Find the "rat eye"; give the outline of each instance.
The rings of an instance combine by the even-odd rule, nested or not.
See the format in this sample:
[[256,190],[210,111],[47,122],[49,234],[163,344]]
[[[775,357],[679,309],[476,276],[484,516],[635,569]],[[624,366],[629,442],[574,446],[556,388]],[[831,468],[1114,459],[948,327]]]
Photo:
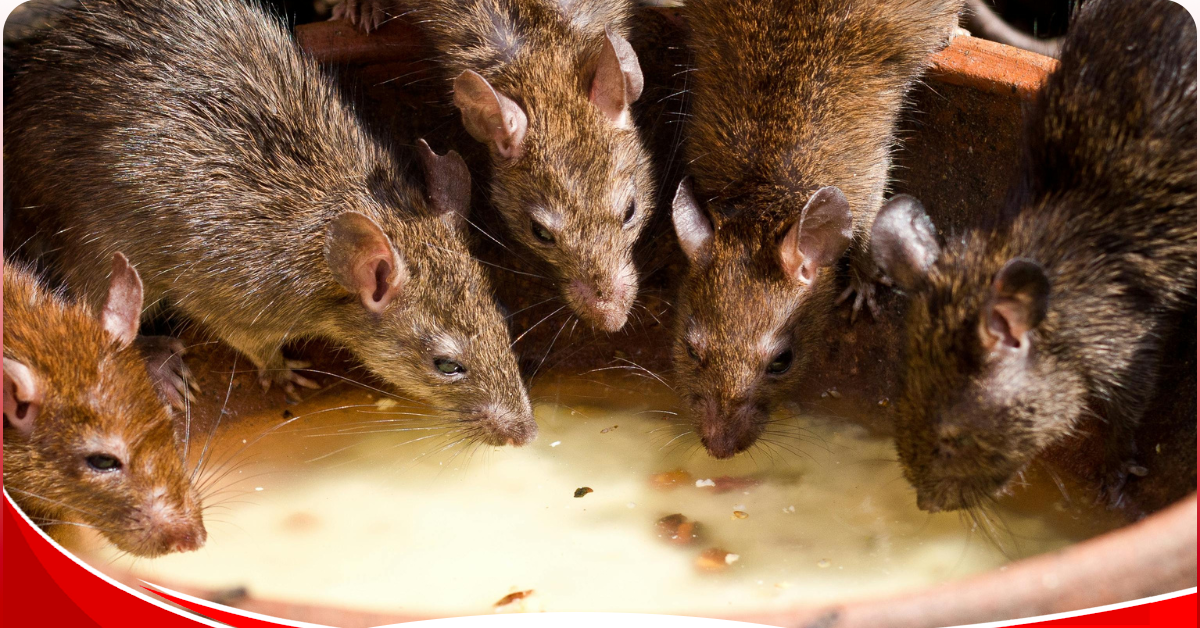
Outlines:
[[461,363],[448,359],[442,358],[434,359],[434,364],[438,371],[446,375],[453,375],[465,373],[466,369]]
[[555,241],[552,233],[544,226],[536,221],[531,221],[531,231],[535,238],[546,244],[551,244]]
[[695,361],[699,363],[700,358],[694,347],[690,344],[692,343],[685,342],[686,351],[689,357]]
[[86,462],[92,469],[103,472],[108,472],[115,471],[121,468],[122,464],[116,457],[105,454],[94,454],[86,458]]
[[793,350],[787,349],[776,356],[773,360],[767,367],[767,374],[778,375],[784,373],[789,369],[793,361]]
[[623,223],[628,226],[633,219],[636,212],[636,200],[631,200],[627,209],[624,216]]

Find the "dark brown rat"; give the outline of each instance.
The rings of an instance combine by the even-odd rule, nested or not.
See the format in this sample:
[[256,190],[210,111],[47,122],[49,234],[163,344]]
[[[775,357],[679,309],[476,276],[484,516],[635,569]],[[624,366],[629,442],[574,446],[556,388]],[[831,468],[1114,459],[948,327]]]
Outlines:
[[677,384],[710,455],[727,458],[751,446],[767,425],[770,404],[802,379],[822,345],[839,290],[834,265],[848,252],[851,270],[850,291],[858,291],[854,309],[869,301],[876,272],[867,250],[868,230],[883,200],[895,124],[907,89],[954,32],[961,3],[957,0],[907,0],[902,2],[785,0],[696,0],[685,4],[695,62],[686,152],[693,181],[680,183],[672,210],[677,234],[690,265],[677,300],[674,359]]
[[429,34],[467,132],[488,148],[490,163],[489,199],[510,241],[516,243],[522,255],[532,254],[552,275],[562,295],[577,316],[597,328],[614,332],[625,325],[639,288],[632,250],[649,218],[657,191],[649,155],[633,122],[629,107],[642,92],[643,78],[637,57],[627,40],[630,3],[623,0],[375,0],[339,4],[338,13],[366,25],[383,5],[389,12],[405,15]]
[[1128,473],[1143,474],[1134,452],[1134,431],[1154,393],[1164,341],[1184,311],[1194,311],[1196,294],[1196,32],[1186,10],[1165,0],[1140,3],[1094,0],[1081,8],[1064,41],[1060,67],[1051,75],[1026,125],[1027,158],[1003,216],[941,246],[916,199],[897,199],[879,214],[871,242],[882,268],[913,296],[907,317],[907,344],[902,396],[898,404],[898,452],[922,508],[932,511],[976,507],[1004,492],[1040,452],[1071,437],[1089,421],[1104,421],[1107,441],[1106,493],[1115,505]]
[[201,548],[206,540],[200,499],[180,452],[171,415],[153,387],[139,352],[132,347],[142,307],[142,283],[123,255],[113,256],[107,297],[98,315],[87,305],[46,289],[29,269],[12,263],[4,264],[4,485],[29,518],[60,541],[74,527],[95,529],[122,551],[146,557]]
[[22,220],[36,220],[57,251],[53,259],[69,287],[99,300],[105,280],[100,261],[116,250],[126,251],[142,271],[149,304],[168,303],[244,354],[259,370],[264,384],[311,385],[280,352],[287,341],[321,336],[346,346],[373,374],[444,411],[466,432],[494,445],[527,443],[536,435],[536,425],[504,322],[481,268],[466,249],[464,219],[469,193],[469,175],[457,153],[438,157],[421,141],[413,154],[390,152],[371,136],[310,57],[303,55],[279,22],[240,0],[186,0],[164,4],[147,0],[86,0],[60,17],[56,28],[21,51],[5,112],[6,187]]

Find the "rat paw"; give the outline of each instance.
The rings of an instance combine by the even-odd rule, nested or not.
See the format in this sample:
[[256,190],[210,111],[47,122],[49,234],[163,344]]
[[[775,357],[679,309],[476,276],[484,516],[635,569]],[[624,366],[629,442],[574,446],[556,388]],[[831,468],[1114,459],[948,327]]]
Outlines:
[[187,349],[179,339],[166,336],[139,336],[135,342],[146,363],[147,370],[155,387],[161,396],[172,408],[183,409],[189,404],[196,403],[195,393],[200,392],[200,388],[183,359]]
[[1097,498],[1097,503],[1105,503],[1109,509],[1119,509],[1125,505],[1126,497],[1124,489],[1128,482],[1131,475],[1135,477],[1145,477],[1148,473],[1147,469],[1134,460],[1126,460],[1107,472],[1101,483],[1099,494]]
[[297,360],[283,360],[283,366],[279,368],[260,368],[259,373],[259,380],[264,392],[268,392],[273,382],[281,385],[288,399],[295,402],[301,401],[297,386],[309,389],[320,389],[320,384],[297,373],[292,369],[305,369],[311,366],[309,362]]
[[331,20],[346,20],[363,32],[369,33],[377,29],[388,20],[386,9],[388,0],[343,0],[333,8]]
[[835,303],[839,305],[848,300],[852,295],[855,297],[852,305],[851,322],[853,324],[865,303],[872,316],[873,320],[878,320],[880,316],[880,310],[875,298],[876,282],[871,280],[861,280],[856,275],[851,278],[850,284],[841,294]]

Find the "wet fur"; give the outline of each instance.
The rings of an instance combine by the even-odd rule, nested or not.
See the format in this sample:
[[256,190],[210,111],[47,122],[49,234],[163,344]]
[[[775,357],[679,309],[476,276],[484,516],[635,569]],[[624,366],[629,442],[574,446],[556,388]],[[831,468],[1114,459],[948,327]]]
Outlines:
[[[868,231],[883,200],[896,120],[905,95],[934,53],[948,42],[962,3],[956,0],[910,0],[890,2],[867,0],[695,0],[685,4],[695,62],[686,154],[698,202],[716,228],[708,264],[690,266],[678,297],[675,360],[679,390],[696,416],[717,416],[717,423],[702,419],[699,430],[711,453],[724,457],[747,448],[766,425],[769,406],[806,375],[810,361],[822,349],[838,289],[833,268],[823,268],[808,289],[787,280],[779,266],[778,243],[817,188],[837,185],[849,200],[855,237],[848,254],[854,275],[869,283],[875,274],[867,252]],[[763,374],[772,356],[758,350],[759,338],[777,337],[779,347],[793,347],[796,361],[787,373],[774,377]],[[700,364],[689,358],[684,341],[699,345]]]
[[[4,485],[14,500],[31,519],[60,541],[78,526],[96,529],[121,550],[140,556],[154,556],[169,552],[175,531],[152,528],[146,505],[155,488],[163,488],[163,500],[182,514],[202,536],[200,499],[184,466],[172,419],[151,383],[144,362],[135,346],[122,346],[105,331],[92,308],[46,289],[27,267],[7,262],[3,270],[4,304],[4,357],[19,361],[34,372],[40,381],[44,402],[27,438],[6,423],[4,431]],[[129,454],[120,477],[90,471],[84,458],[107,451],[90,448],[89,441],[112,438],[123,441]]]
[[[1194,23],[1181,7],[1162,0],[1137,4],[1097,0],[1085,5],[1065,39],[1061,68],[1052,75],[1028,124],[1024,173],[1003,218],[949,243],[915,297],[908,314],[905,391],[899,405],[898,452],[923,506],[939,510],[978,506],[1009,485],[1018,472],[1050,445],[1070,437],[1084,421],[1107,422],[1109,467],[1106,490],[1119,490],[1133,454],[1133,432],[1154,392],[1163,342],[1180,313],[1196,306],[1196,39]],[[980,320],[994,275],[1014,256],[1036,261],[1044,267],[1052,283],[1046,320],[1031,332],[1032,356],[1026,367],[999,364],[980,342]]]
[[[79,9],[64,13],[52,33],[20,51],[6,109],[6,189],[20,220],[35,222],[52,241],[56,266],[71,289],[98,301],[103,297],[105,260],[117,249],[125,252],[144,278],[148,305],[167,302],[243,353],[268,375],[289,372],[280,348],[291,340],[323,336],[345,345],[377,376],[465,419],[490,404],[502,409],[493,440],[502,445],[508,433],[522,443],[536,431],[505,325],[480,266],[470,257],[461,234],[432,209],[414,156],[392,154],[371,138],[311,58],[303,54],[278,21],[239,0],[184,0],[164,4],[147,0],[86,0]],[[382,228],[406,264],[410,278],[383,316],[373,314],[333,279],[324,256],[325,231],[332,218],[349,210],[368,216]],[[462,347],[456,358],[469,368],[469,376],[450,384],[432,367],[437,347],[446,338]]]

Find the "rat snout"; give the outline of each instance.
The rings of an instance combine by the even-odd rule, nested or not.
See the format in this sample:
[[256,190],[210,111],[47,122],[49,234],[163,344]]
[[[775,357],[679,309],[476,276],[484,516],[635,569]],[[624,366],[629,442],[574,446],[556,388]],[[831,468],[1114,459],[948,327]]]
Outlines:
[[170,551],[177,552],[184,552],[195,551],[203,547],[206,541],[207,537],[206,529],[201,522],[197,521],[195,525],[185,525],[166,533],[170,540]]
[[[207,539],[207,533],[197,501],[188,496],[182,504],[172,502],[165,498],[165,491],[158,489],[148,501],[137,517],[139,523],[132,528],[139,531],[141,537],[135,544],[137,549],[130,549],[131,553],[151,557],[173,552],[195,551],[203,547]],[[123,543],[117,543],[118,547],[125,548]]]
[[692,407],[700,425],[699,433],[701,441],[710,455],[719,459],[728,459],[752,446],[763,430],[765,410],[752,401],[745,398],[728,400],[705,399]]
[[492,403],[472,413],[471,420],[477,427],[480,440],[492,446],[522,446],[531,442],[537,437],[538,427],[531,410],[527,407],[517,410]]
[[994,464],[1006,466],[1004,456],[967,429],[955,424],[946,424],[936,427],[931,454],[931,468],[937,477],[968,477],[979,476]]
[[959,425],[944,424],[935,428],[930,435],[932,439],[927,458],[916,460],[919,471],[914,479],[917,487],[917,506],[930,513],[973,508],[980,500],[1004,490],[1020,465],[1002,452],[998,447]]
[[566,297],[568,302],[579,316],[592,325],[611,333],[618,331],[625,325],[637,291],[637,276],[631,265],[625,265],[613,278],[593,277],[586,281],[577,278],[572,280],[566,288]]

